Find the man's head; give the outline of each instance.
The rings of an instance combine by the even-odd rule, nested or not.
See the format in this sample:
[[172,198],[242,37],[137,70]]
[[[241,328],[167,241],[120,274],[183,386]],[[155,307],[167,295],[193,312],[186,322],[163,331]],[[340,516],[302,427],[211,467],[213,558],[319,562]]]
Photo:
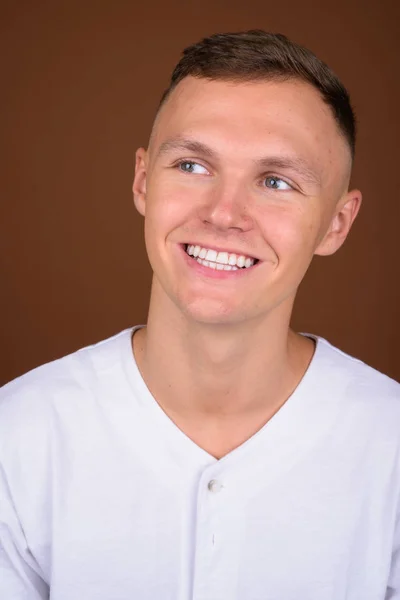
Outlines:
[[[173,74],[170,86],[164,94],[155,122],[148,151],[138,149],[134,193],[136,206],[145,219],[146,244],[158,291],[182,312],[197,320],[205,322],[236,322],[265,316],[276,310],[289,313],[298,287],[314,254],[333,254],[343,242],[360,207],[361,195],[357,190],[349,192],[348,187],[355,142],[354,117],[347,93],[334,74],[310,52],[290,42],[284,36],[255,32],[215,35],[187,49]],[[221,252],[216,259],[234,261],[232,255],[249,257],[253,266],[230,270],[222,269],[206,258],[189,256],[195,246]]]
[[318,90],[323,100],[330,108],[340,130],[348,143],[352,158],[354,158],[356,137],[355,115],[351,106],[348,92],[333,71],[309,50],[291,41],[285,35],[269,33],[261,30],[252,30],[245,32],[216,34],[186,48],[181,59],[176,66],[172,74],[169,86],[165,91],[160,102],[161,107],[179,83],[186,77],[196,77],[205,79],[242,82],[298,80],[310,84]]

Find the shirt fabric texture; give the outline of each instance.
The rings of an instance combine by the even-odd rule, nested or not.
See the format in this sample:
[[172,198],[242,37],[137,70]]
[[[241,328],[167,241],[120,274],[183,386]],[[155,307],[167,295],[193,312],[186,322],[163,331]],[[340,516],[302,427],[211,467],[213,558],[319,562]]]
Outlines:
[[113,337],[34,370],[3,387],[0,396],[0,600],[264,600],[400,600],[400,384],[317,338],[314,358],[297,389],[272,419],[247,441],[218,461],[188,438],[163,411],[147,389],[134,360],[131,345],[132,328]]

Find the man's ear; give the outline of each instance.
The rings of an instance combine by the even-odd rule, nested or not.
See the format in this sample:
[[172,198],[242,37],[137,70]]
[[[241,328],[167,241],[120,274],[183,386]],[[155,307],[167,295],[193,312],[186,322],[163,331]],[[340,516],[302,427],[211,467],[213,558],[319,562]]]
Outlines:
[[327,231],[315,250],[315,255],[330,255],[334,253],[341,247],[345,240],[358,213],[362,202],[362,193],[358,190],[353,190],[348,192],[340,201],[337,206],[333,217],[330,223]]
[[136,151],[135,170],[135,174],[132,188],[134,203],[139,213],[143,216],[145,215],[146,193],[147,165],[147,153],[144,148],[140,148]]

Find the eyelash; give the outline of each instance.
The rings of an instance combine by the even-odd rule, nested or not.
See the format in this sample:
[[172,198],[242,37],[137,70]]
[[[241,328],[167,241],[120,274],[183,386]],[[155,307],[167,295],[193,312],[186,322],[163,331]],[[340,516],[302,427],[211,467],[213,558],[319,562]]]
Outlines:
[[[187,159],[182,159],[173,165],[173,168],[179,169],[183,164],[198,165],[203,168],[208,170],[208,168],[203,165],[195,160]],[[295,189],[292,184],[280,177],[274,174],[269,174],[262,177],[261,181],[264,182],[268,179],[274,179],[287,185],[293,190]],[[286,190],[276,190],[279,191],[288,191]],[[273,188],[266,188],[269,189],[275,189]],[[186,171],[181,171],[184,172]]]
[[203,168],[207,170],[210,170],[202,164],[194,160],[186,159],[182,159],[173,165],[172,164],[173,168],[178,168],[185,164],[196,165],[198,165]]
[[[264,182],[268,179],[272,179],[285,184],[290,187],[293,191],[294,187],[289,182],[282,178],[276,175],[271,174],[263,177],[262,181]],[[277,190],[280,191],[289,191],[287,190]],[[275,188],[270,188],[273,189]]]

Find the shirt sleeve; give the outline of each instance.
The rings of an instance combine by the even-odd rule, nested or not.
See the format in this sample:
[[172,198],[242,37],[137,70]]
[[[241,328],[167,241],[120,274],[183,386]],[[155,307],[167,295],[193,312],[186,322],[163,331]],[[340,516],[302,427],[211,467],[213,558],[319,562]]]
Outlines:
[[392,559],[390,572],[387,589],[386,591],[385,600],[400,600],[400,512],[398,515],[395,532],[393,547]]
[[0,599],[19,600],[47,600],[49,596],[49,588],[41,576],[39,566],[30,552],[21,526],[14,508],[4,471],[0,463]]

